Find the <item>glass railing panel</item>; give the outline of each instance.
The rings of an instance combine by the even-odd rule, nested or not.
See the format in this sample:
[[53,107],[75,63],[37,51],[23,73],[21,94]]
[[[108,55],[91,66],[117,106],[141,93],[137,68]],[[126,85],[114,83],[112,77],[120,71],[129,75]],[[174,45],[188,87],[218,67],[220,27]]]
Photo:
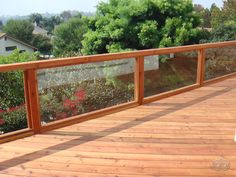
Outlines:
[[164,55],[149,56],[145,57],[144,62],[144,71],[145,69],[144,76],[144,96],[147,97],[152,96],[183,87],[191,85],[196,83],[197,73],[197,52],[186,52],[184,53],[179,53]]
[[39,70],[37,74],[38,80],[38,86],[40,102],[41,122],[44,124],[55,121],[99,110],[117,105],[134,101],[134,81],[135,63],[135,59],[122,59],[120,60],[108,61],[70,66]]
[[229,47],[218,48],[210,49],[205,49],[206,53],[205,72],[205,80],[213,79],[218,77],[226,75],[232,73],[236,72],[236,46],[231,46]]

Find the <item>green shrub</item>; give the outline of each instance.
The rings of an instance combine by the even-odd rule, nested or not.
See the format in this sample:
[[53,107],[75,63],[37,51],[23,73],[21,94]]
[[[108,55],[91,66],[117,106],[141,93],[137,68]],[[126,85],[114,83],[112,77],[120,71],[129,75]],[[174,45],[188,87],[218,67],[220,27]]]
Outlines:
[[85,81],[78,84],[74,84],[55,87],[53,88],[45,89],[41,92],[40,97],[41,115],[43,123],[45,123],[77,115],[93,111],[123,103],[133,100],[134,94],[134,84],[127,84],[117,79],[99,79],[95,82],[91,81]]
[[[23,71],[11,71],[13,72],[8,72],[0,73],[0,101],[0,132],[4,132],[5,133],[13,131],[22,129],[27,127],[27,118],[25,109],[23,105],[24,105],[25,101],[24,92]],[[22,62],[32,61],[37,59],[37,57],[33,54],[25,53],[21,53],[17,50],[16,49],[13,53],[8,56],[0,56],[0,64],[8,64]]]
[[27,120],[26,111],[24,106],[23,106],[19,108],[19,109],[11,111],[7,111],[3,113],[0,113],[0,134],[2,133],[6,133],[27,128]]

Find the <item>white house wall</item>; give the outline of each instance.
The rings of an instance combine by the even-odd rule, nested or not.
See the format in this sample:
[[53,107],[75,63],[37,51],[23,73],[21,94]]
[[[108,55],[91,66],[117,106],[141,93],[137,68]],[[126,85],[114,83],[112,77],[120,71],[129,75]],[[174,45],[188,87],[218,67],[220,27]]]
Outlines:
[[5,37],[2,37],[0,40],[0,55],[4,55],[4,56],[8,55],[12,53],[12,51],[6,51],[6,47],[16,46],[18,50],[25,50],[25,51],[30,53],[34,52],[34,49],[31,48],[27,46],[13,40],[9,38],[8,37],[6,41],[5,42]]

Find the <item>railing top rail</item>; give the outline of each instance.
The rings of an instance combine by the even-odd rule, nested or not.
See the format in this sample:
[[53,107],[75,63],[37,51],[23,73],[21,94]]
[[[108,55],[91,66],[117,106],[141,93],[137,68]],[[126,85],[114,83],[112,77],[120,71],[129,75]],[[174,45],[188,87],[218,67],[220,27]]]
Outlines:
[[141,56],[159,55],[164,54],[176,53],[181,52],[194,51],[202,49],[215,48],[221,47],[232,46],[236,45],[236,41],[229,41],[225,42],[221,42],[213,43],[202,44],[192,45],[173,47],[161,48],[155,49],[143,50],[127,52],[118,53],[106,54],[93,55],[87,56],[83,56],[67,58],[62,58],[50,60],[36,61],[19,63],[9,64],[4,64],[0,65],[0,72],[5,72],[17,70],[38,69],[42,69],[55,67],[59,67],[73,65],[89,63],[96,62],[100,62],[105,61],[122,59],[129,58],[133,58]]

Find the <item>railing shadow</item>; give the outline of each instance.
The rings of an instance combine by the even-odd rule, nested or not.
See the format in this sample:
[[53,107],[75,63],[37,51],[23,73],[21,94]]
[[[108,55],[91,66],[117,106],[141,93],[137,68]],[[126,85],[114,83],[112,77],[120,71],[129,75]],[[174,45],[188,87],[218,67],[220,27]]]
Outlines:
[[[142,117],[137,120],[133,120],[129,122],[100,131],[97,133],[102,133],[102,135],[100,136],[96,136],[96,133],[92,133],[89,135],[85,135],[79,138],[78,138],[65,142],[40,150],[30,153],[11,159],[0,162],[0,170],[5,170],[9,168],[41,158],[47,156],[54,154],[60,151],[66,150],[79,145],[105,137],[124,130],[127,129],[140,125],[143,123],[151,121],[157,119],[161,117],[188,107],[202,102],[207,100],[221,95],[236,89],[236,85],[232,85],[234,86],[228,86],[225,88],[221,90],[217,90],[212,93],[209,94],[184,103],[178,104],[177,102],[176,104],[170,103],[171,106],[165,110],[162,110],[150,115]],[[157,102],[155,103],[150,103],[150,105],[158,105],[159,103]],[[165,105],[165,103],[160,103],[160,105],[163,104]]]

